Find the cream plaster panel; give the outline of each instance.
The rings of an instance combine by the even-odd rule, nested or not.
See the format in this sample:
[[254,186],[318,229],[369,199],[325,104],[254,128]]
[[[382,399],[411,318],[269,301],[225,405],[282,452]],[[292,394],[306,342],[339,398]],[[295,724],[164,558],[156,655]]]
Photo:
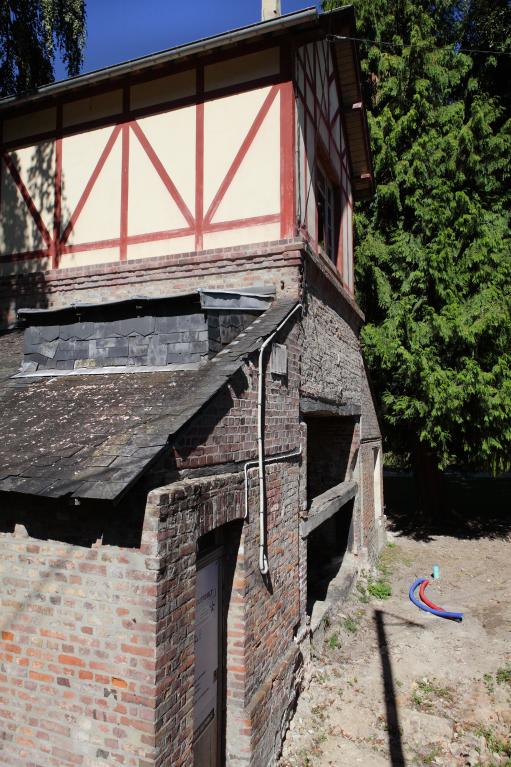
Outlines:
[[31,146],[14,150],[10,154],[29,193],[49,232],[53,230],[54,205],[55,147],[54,141],[44,141]]
[[280,212],[280,95],[277,95],[249,150],[232,181],[214,217],[213,222],[225,221]]
[[194,216],[195,204],[195,159],[196,149],[195,145],[196,129],[196,107],[192,106],[138,120],[140,126],[144,132],[190,211]]
[[211,249],[215,248],[249,244],[256,244],[260,242],[272,241],[280,239],[280,223],[270,223],[243,228],[226,230],[204,234],[203,243],[204,249]]
[[62,254],[59,260],[59,269],[87,266],[91,266],[97,264],[119,262],[119,247],[113,248],[107,248],[90,251],[86,251],[74,253],[66,253]]
[[130,141],[129,188],[128,197],[129,201],[128,212],[128,231],[130,235],[167,230],[179,229],[189,226],[135,135],[131,133]]
[[204,71],[205,89],[207,91],[249,81],[276,74],[280,71],[280,52],[278,48],[272,48],[214,64],[206,66]]
[[340,153],[341,151],[341,131],[340,120],[339,115],[335,120],[332,125],[332,134],[334,138],[335,143]]
[[76,223],[69,239],[69,243],[76,243],[93,242],[105,239],[117,238],[120,233],[120,202],[121,194],[120,190],[121,176],[121,142],[118,138]]
[[120,114],[122,111],[122,105],[123,97],[122,90],[116,90],[95,96],[70,102],[63,105],[63,123],[64,127],[72,126],[84,122]]
[[312,238],[316,238],[316,210],[315,187],[315,175],[313,170],[315,163],[315,150],[314,127],[311,119],[307,118],[307,152],[309,168],[309,173],[307,189],[307,230]]
[[330,112],[329,116],[331,121],[338,108],[339,104],[338,100],[337,91],[336,81],[334,80],[330,85]]
[[305,46],[308,56],[308,70],[312,83],[314,80],[314,62],[315,58],[314,47],[314,43],[310,43]]
[[302,67],[297,60],[296,69],[297,73],[296,75],[298,84],[302,94],[304,93],[305,81],[305,79]]
[[[113,130],[111,126],[64,138],[62,142],[62,228],[64,229],[82,194],[88,181],[91,176],[103,150],[104,149]],[[120,135],[115,142],[120,143]],[[95,194],[94,188],[91,194]]]
[[130,109],[137,109],[191,96],[196,93],[196,74],[195,70],[187,70],[187,71],[172,75],[151,80],[131,87],[130,92]]
[[304,119],[304,109],[300,99],[297,102],[297,122],[296,126],[297,144],[297,150],[296,167],[297,167],[295,192],[296,198],[296,211],[297,209],[300,224],[304,224],[305,212],[305,196],[306,174],[306,162],[304,136],[303,131]]
[[0,254],[4,255],[42,249],[45,245],[36,224],[15,184],[9,171],[3,166],[2,171],[0,220]]
[[204,163],[204,211],[206,212],[244,140],[261,106],[269,92],[270,88],[267,87],[248,92],[242,93],[211,101],[205,104],[205,140]]
[[341,162],[338,155],[334,152],[331,153],[331,158],[330,158],[334,169],[337,175],[338,179],[340,179],[341,173]]
[[328,74],[325,62],[323,47],[321,45],[317,47],[318,53],[316,65],[316,83],[318,99],[325,112],[327,111],[328,87]]
[[150,242],[128,245],[127,254],[128,261],[132,260],[158,257],[178,253],[185,253],[195,251],[195,237],[189,236]]
[[314,115],[315,111],[315,102],[313,92],[308,82],[307,84],[306,95],[306,102],[309,109],[312,115]]
[[[44,272],[49,270],[51,265],[49,257],[41,257],[28,260],[12,261],[8,261],[0,262],[0,276],[19,275],[35,274],[37,272]],[[41,280],[41,285],[44,289],[44,277]],[[15,305],[15,297],[13,296],[12,304]]]
[[328,149],[329,145],[329,135],[327,127],[325,121],[321,115],[318,121],[318,125],[319,133],[324,144]]
[[[8,169],[2,164],[1,181],[0,237],[0,250],[2,254],[17,253],[41,249],[46,247],[40,232]],[[10,153],[29,192],[50,234],[53,228],[54,191],[53,185],[54,171],[54,148],[52,142],[45,142],[36,146]]]
[[345,190],[346,190],[350,203],[353,204],[352,192],[351,187],[351,183],[350,179],[348,175],[346,175],[344,181]]
[[18,117],[5,120],[3,124],[3,141],[8,142],[13,141],[41,133],[54,130],[56,129],[56,108],[48,108],[50,109],[41,110]]

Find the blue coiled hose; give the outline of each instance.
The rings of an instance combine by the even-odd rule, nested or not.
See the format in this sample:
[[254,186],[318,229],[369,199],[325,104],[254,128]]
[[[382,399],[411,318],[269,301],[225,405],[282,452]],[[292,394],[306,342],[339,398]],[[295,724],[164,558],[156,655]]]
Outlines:
[[433,609],[421,602],[415,595],[416,589],[424,582],[429,579],[424,578],[417,578],[409,589],[409,599],[420,609],[430,613],[439,617],[450,619],[459,622],[463,621],[463,613],[442,611]]

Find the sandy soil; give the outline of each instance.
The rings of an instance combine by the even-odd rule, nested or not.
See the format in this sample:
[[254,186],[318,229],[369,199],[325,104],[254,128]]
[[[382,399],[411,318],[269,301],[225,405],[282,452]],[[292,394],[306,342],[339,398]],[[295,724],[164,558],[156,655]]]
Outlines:
[[[393,538],[381,557],[380,572],[372,577],[389,582],[393,594],[385,600],[367,595],[367,582],[359,581],[352,596],[332,614],[324,637],[315,639],[305,685],[286,741],[280,767],[392,767],[438,765],[445,767],[511,765],[511,540],[462,540],[440,535],[424,543],[404,537]],[[459,610],[466,614],[463,623],[454,623],[422,612],[408,600],[408,588],[416,577],[429,577],[434,563],[440,566],[440,579],[432,581],[426,592],[430,599],[448,609]]]

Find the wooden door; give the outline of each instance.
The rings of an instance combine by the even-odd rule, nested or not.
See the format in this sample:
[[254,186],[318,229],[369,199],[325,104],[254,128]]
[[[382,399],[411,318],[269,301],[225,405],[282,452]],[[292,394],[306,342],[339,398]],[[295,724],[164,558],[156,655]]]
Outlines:
[[194,767],[220,767],[221,739],[223,713],[221,704],[222,660],[221,626],[222,620],[222,591],[221,550],[219,549],[197,561],[195,636],[195,675],[194,698]]

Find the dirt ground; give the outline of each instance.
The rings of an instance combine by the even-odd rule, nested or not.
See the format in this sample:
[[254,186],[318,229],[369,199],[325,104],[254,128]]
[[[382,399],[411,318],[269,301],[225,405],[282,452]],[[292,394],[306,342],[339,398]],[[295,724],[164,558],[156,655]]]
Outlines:
[[[359,581],[351,597],[332,613],[324,634],[314,642],[303,690],[285,744],[279,767],[407,767],[429,765],[477,767],[511,765],[511,538],[460,540],[454,537],[435,536],[425,542],[406,537],[389,537],[390,543],[381,556],[378,569],[369,580]],[[408,600],[408,588],[416,577],[430,577],[434,563],[440,566],[440,579],[431,581],[427,591],[428,598],[445,608],[465,612],[463,623],[451,622],[422,612]]]

